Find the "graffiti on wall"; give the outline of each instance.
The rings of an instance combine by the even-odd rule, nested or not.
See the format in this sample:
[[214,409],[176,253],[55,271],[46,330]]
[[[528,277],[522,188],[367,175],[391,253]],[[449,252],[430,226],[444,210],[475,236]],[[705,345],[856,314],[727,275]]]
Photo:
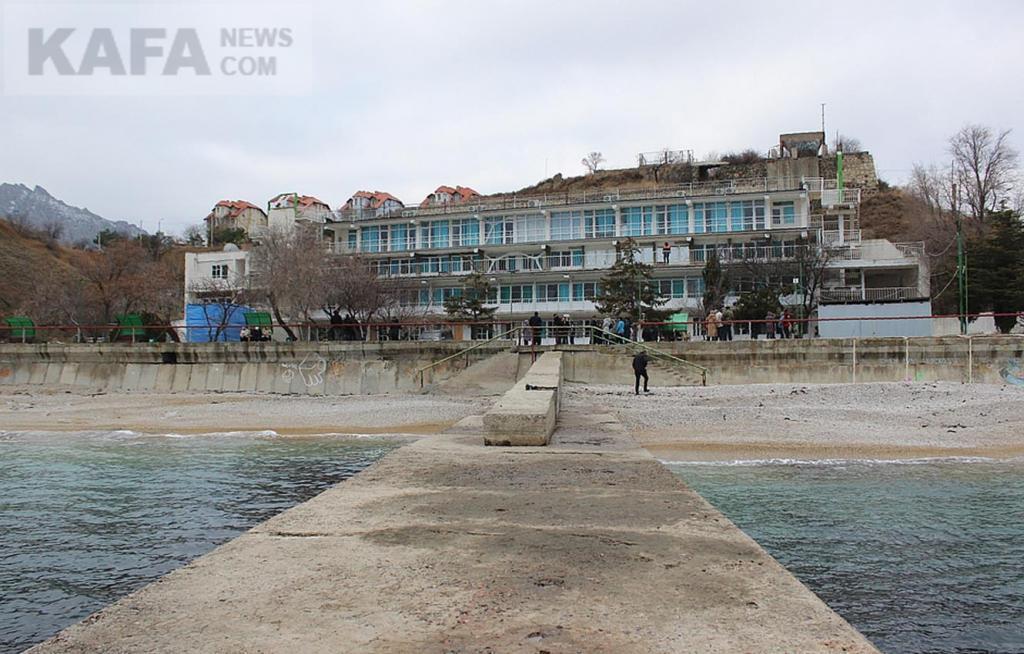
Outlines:
[[324,382],[324,374],[327,369],[327,361],[319,354],[314,352],[308,354],[298,363],[282,363],[281,365],[284,370],[282,374],[283,379],[289,383],[298,375],[306,387],[318,386]]
[[1009,360],[1006,364],[1000,371],[1000,375],[1005,382],[1014,385],[1024,387],[1024,370],[1019,361]]

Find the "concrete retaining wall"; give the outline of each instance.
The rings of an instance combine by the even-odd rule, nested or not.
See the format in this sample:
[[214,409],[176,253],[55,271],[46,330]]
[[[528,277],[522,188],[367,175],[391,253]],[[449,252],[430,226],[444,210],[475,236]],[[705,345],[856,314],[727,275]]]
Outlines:
[[[1007,369],[1012,370],[1014,361],[1024,368],[1024,336],[979,336],[966,338],[950,337],[804,340],[800,339],[720,342],[688,342],[649,344],[708,369],[708,384],[777,383],[837,383],[915,381],[947,381],[985,383],[1002,383]],[[583,383],[632,384],[631,353],[611,348],[580,348],[565,353],[565,381]],[[695,385],[700,383],[699,372],[653,359],[650,371],[652,384],[664,386]]]
[[[204,391],[326,395],[414,392],[420,389],[419,368],[466,348],[464,343],[417,343],[394,342],[357,344],[321,343],[100,344],[96,345],[22,344],[0,345],[0,384],[68,385],[92,390],[111,391],[200,392]],[[443,381],[505,347],[480,348],[427,371],[423,381],[426,387]]]
[[[427,343],[387,342],[370,344],[298,343],[32,345],[0,344],[0,384],[67,385],[95,390],[179,392],[205,391],[327,395],[414,392],[421,389],[417,369],[466,348],[464,343]],[[708,384],[767,383],[839,383],[885,381],[944,381],[1002,383],[1007,372],[1024,366],[1024,337],[1018,336],[945,337],[661,343],[652,345],[709,369]],[[618,348],[579,346],[567,348],[561,361],[565,379],[574,383],[632,384],[631,354]],[[488,386],[501,393],[501,381],[510,383],[533,363],[530,353],[522,352],[518,359],[475,367],[481,379],[468,380],[461,386]],[[508,348],[496,343],[456,358],[427,372],[423,381],[427,388],[448,381],[472,365]],[[653,359],[650,371],[654,386],[699,385],[699,372]]]
[[546,352],[539,357],[523,378],[512,387],[482,418],[485,430],[484,441],[486,445],[517,446],[546,446],[555,428],[559,408],[563,375],[561,352]]

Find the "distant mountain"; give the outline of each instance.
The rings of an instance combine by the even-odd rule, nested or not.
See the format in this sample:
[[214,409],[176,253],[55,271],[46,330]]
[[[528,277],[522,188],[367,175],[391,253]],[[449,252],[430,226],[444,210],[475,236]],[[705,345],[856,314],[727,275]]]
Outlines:
[[146,234],[145,230],[124,221],[110,221],[83,208],[75,207],[53,197],[44,188],[37,186],[31,190],[26,185],[2,183],[0,187],[0,218],[23,222],[32,227],[44,229],[56,224],[60,225],[62,229],[60,240],[65,243],[74,244],[93,241],[97,234],[106,229],[131,237]]

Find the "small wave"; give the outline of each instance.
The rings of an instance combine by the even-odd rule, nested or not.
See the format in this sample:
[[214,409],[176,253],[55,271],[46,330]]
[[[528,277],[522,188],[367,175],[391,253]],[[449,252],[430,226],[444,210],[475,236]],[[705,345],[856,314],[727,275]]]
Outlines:
[[895,465],[924,465],[940,463],[956,463],[960,464],[989,463],[1001,461],[995,458],[970,456],[945,456],[943,457],[899,458],[887,459],[832,458],[826,459],[803,459],[781,458],[700,461],[687,461],[659,460],[662,464],[670,466],[710,466],[733,467],[777,466],[805,466],[828,467],[854,466]]

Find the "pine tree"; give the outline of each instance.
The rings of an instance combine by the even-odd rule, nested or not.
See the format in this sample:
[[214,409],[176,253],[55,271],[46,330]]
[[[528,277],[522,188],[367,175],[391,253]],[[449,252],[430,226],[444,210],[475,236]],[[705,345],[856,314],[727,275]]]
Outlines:
[[629,318],[635,320],[641,319],[644,313],[665,304],[666,299],[660,295],[659,289],[652,279],[652,266],[639,261],[639,247],[633,239],[628,239],[619,245],[619,257],[601,281],[599,291],[595,300],[598,311],[608,316]]
[[707,312],[720,307],[724,302],[728,287],[728,277],[722,266],[716,250],[711,248],[708,252],[702,276],[704,281],[703,308]]
[[[969,241],[967,249],[968,269],[968,290],[969,312],[992,311],[996,313],[1010,313],[1024,311],[1024,224],[1019,216],[1010,211],[987,214],[987,224],[983,232]],[[1014,315],[995,319],[997,327],[1005,334],[1017,323]]]
[[489,280],[483,275],[476,271],[466,277],[460,295],[452,295],[444,300],[444,309],[453,320],[478,322],[491,318],[498,308],[486,306],[491,287]]

